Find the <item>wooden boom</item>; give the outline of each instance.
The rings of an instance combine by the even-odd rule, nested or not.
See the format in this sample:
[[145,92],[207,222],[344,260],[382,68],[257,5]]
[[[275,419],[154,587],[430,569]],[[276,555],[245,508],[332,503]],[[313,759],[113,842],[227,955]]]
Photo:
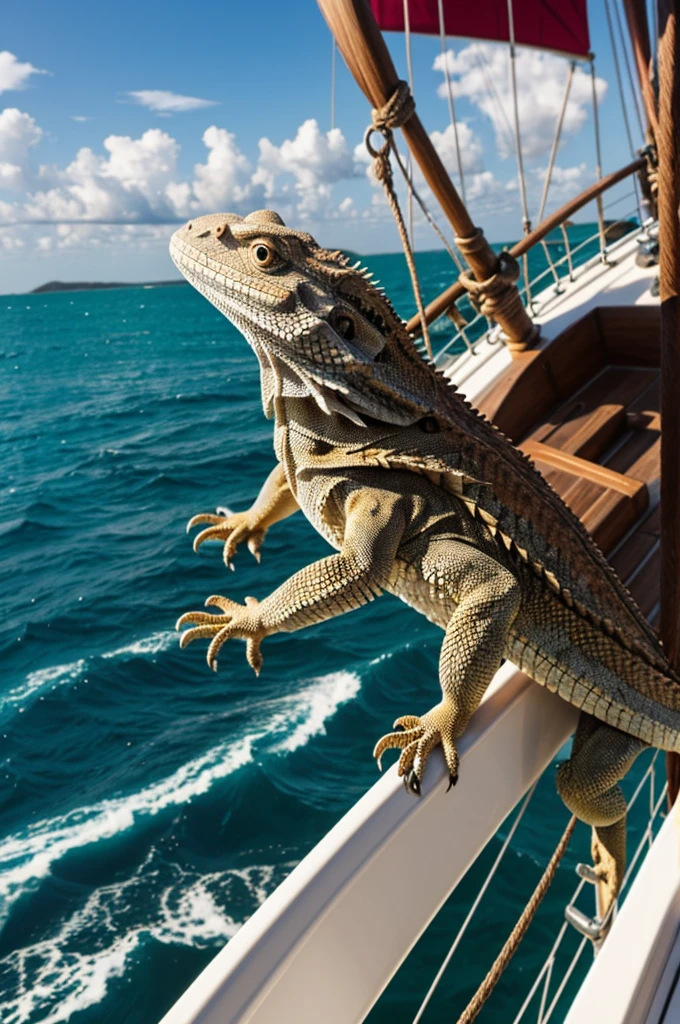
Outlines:
[[[319,6],[353,77],[373,107],[382,108],[395,92],[399,78],[383,37],[366,0],[318,0]],[[474,239],[474,246],[466,247],[465,254],[475,279],[480,282],[490,279],[499,269],[498,256],[475,226],[418,116],[414,112],[402,127],[405,140],[456,235],[462,239]],[[536,340],[536,330],[521,301],[515,285],[507,285],[518,294],[508,313],[499,315],[498,322],[514,348],[527,347]]]

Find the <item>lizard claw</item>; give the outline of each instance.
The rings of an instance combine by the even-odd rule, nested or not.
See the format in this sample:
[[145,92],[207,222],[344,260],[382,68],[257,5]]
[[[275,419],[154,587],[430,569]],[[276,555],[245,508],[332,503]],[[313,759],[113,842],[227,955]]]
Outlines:
[[457,783],[459,759],[453,739],[455,715],[452,705],[448,701],[443,702],[421,717],[409,715],[398,718],[394,724],[394,731],[381,738],[375,746],[374,755],[381,770],[381,758],[386,750],[396,748],[402,750],[397,767],[397,774],[403,778],[406,788],[416,795],[420,795],[425,766],[432,750],[441,745],[449,772],[449,789]]
[[224,514],[201,513],[191,518],[187,526],[187,531],[198,525],[208,525],[197,534],[193,542],[193,548],[196,553],[203,543],[210,540],[217,540],[224,542],[223,555],[225,565],[233,571],[234,567],[232,561],[239,545],[245,541],[251,553],[259,564],[260,560],[259,552],[267,530],[258,527],[251,521],[250,512],[232,513],[224,508],[217,511]]
[[262,639],[269,634],[261,623],[258,600],[253,597],[246,597],[244,606],[219,595],[212,595],[206,601],[206,605],[218,607],[222,614],[213,614],[200,611],[184,613],[178,620],[175,628],[179,629],[188,624],[192,624],[192,628],[183,633],[179,644],[183,648],[196,639],[211,638],[207,653],[208,666],[216,672],[218,655],[226,640],[233,638],[240,638],[246,640],[246,657],[249,664],[258,676],[263,662],[260,648]]
[[421,796],[421,788],[420,781],[415,771],[412,768],[408,775],[404,775],[404,780],[405,788],[416,796]]

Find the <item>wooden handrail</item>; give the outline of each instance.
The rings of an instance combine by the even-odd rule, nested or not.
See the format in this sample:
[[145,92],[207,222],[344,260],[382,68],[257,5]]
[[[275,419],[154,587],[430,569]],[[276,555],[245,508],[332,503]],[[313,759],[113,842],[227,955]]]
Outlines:
[[[645,160],[641,158],[600,179],[573,199],[566,203],[513,246],[509,250],[512,256],[519,257],[545,238],[548,234],[585,205],[610,188],[632,174],[645,168]],[[428,324],[433,322],[465,294],[465,288],[457,280],[426,306],[425,313]],[[416,336],[420,333],[420,322],[418,317],[412,317],[407,324],[407,329]]]

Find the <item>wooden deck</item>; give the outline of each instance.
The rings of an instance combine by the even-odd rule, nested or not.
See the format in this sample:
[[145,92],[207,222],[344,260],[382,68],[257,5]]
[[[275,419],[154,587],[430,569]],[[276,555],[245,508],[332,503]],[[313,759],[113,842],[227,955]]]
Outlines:
[[660,575],[660,526],[658,505],[660,454],[658,311],[655,307],[623,309],[597,309],[543,349],[525,354],[514,370],[482,396],[478,406],[530,456],[539,470],[581,519],[630,590],[644,615],[654,623],[658,615]]

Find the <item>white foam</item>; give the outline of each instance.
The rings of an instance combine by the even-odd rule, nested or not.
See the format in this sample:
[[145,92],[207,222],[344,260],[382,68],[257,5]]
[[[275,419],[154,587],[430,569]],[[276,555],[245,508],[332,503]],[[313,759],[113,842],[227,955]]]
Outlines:
[[75,680],[82,675],[86,667],[86,659],[79,659],[78,661],[71,663],[49,667],[29,673],[24,682],[0,697],[0,711],[6,707],[19,705],[29,699],[36,693],[49,685],[62,684]]
[[234,935],[240,926],[223,908],[236,898],[245,918],[259,906],[293,864],[260,865],[238,871],[214,872],[201,876],[169,862],[152,848],[147,858],[128,879],[95,890],[81,907],[60,923],[53,934],[25,948],[16,950],[2,959],[3,985],[0,995],[0,1020],[5,1024],[27,1024],[38,1019],[44,1024],[57,1024],[68,1021],[72,1015],[104,1000],[110,981],[124,975],[128,960],[149,938],[167,944],[203,948],[217,948]]
[[207,792],[215,781],[226,777],[253,759],[253,746],[261,740],[273,741],[269,747],[272,752],[290,752],[304,745],[314,735],[325,732],[325,723],[341,705],[355,696],[360,686],[359,676],[349,672],[336,672],[315,680],[294,693],[261,704],[257,711],[258,728],[236,741],[222,743],[181,767],[169,776],[133,794],[105,799],[95,804],[35,823],[19,834],[0,840],[0,923],[4,920],[16,899],[50,872],[52,864],[72,850],[113,837],[129,829],[142,817],[155,815],[169,807],[182,805]]
[[102,658],[109,659],[130,655],[135,656],[151,654],[156,654],[169,649],[178,644],[178,634],[174,631],[162,631],[140,639],[130,644],[106,653],[102,654]]
[[[5,709],[19,706],[30,700],[41,691],[73,683],[84,675],[89,665],[88,659],[82,658],[72,663],[51,666],[28,673],[24,682],[0,696],[0,714]],[[178,634],[174,631],[161,631],[137,640],[130,644],[102,654],[102,658],[107,659],[153,655],[169,649],[178,643]]]
[[[354,698],[360,689],[361,679],[353,672],[339,671],[320,678],[314,685],[290,698],[291,705],[298,703],[298,723],[293,731],[274,747],[275,750],[291,752],[304,745],[315,735],[325,733],[325,723],[339,706]],[[291,721],[295,719],[291,713]]]

